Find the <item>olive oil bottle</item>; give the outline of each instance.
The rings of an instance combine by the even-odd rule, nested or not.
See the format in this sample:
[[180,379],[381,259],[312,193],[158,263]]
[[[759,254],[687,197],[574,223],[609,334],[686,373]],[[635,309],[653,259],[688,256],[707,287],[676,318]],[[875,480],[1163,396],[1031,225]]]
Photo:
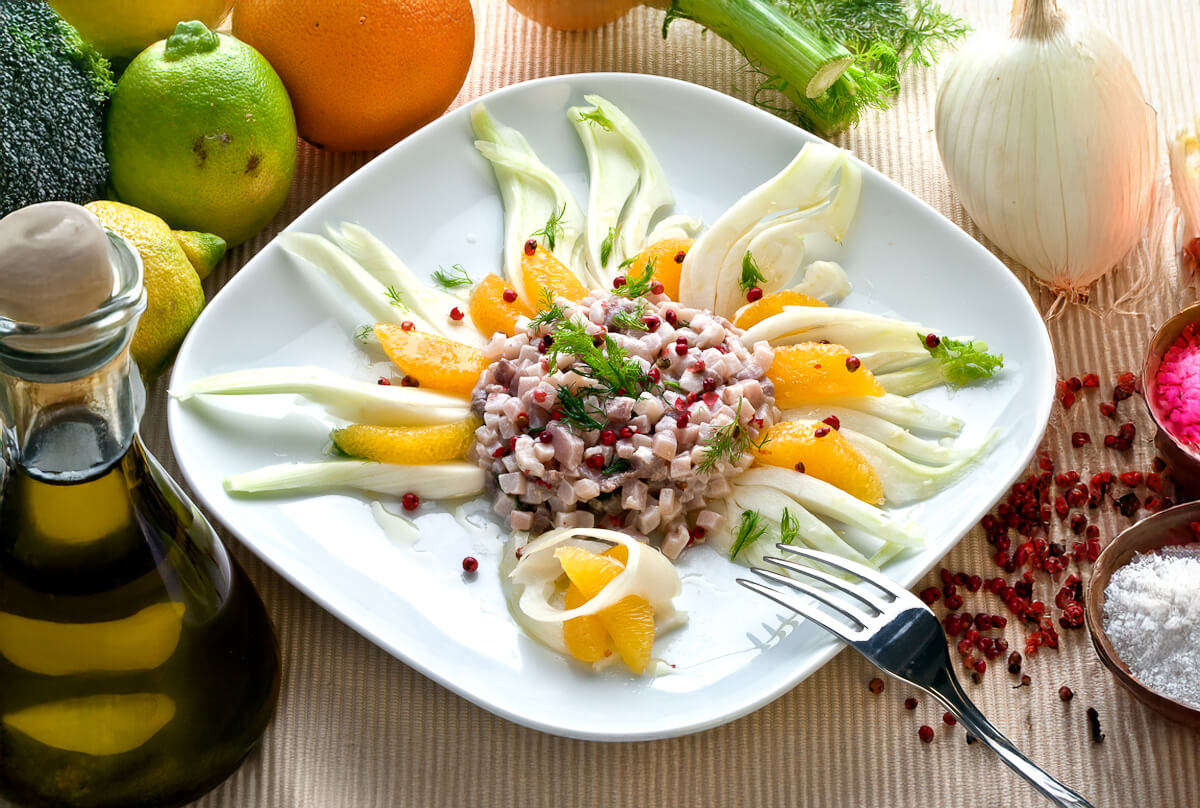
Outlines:
[[[226,778],[256,745],[273,715],[279,687],[279,647],[266,612],[252,585],[201,514],[143,447],[136,433],[145,393],[127,348],[145,301],[138,255],[119,238],[103,233],[88,212],[62,202],[49,210],[24,209],[0,221],[0,412],[4,457],[0,487],[0,795],[20,806],[174,806],[193,800]],[[79,273],[110,271],[115,291],[92,310],[61,323],[61,301],[37,301],[42,292],[23,287],[20,323],[8,317],[6,285],[21,287],[22,273],[41,260],[50,272],[63,262]],[[84,242],[94,222],[103,254],[61,256],[48,241],[66,222]],[[57,289],[64,296],[88,285],[80,283]],[[14,237],[12,218],[24,229]]]

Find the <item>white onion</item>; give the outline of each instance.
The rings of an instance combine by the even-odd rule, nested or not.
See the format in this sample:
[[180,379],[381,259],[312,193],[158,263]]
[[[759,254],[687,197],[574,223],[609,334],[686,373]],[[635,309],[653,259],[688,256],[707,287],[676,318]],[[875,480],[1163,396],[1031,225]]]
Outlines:
[[1089,284],[1117,265],[1139,240],[1150,208],[1158,160],[1155,112],[1147,104],[1133,68],[1114,38],[1085,18],[1068,17],[1054,0],[1014,0],[1010,37],[985,32],[970,40],[950,64],[936,99],[936,134],[940,153],[951,183],[975,224],[1004,252],[1030,270],[1051,289],[1077,300]]

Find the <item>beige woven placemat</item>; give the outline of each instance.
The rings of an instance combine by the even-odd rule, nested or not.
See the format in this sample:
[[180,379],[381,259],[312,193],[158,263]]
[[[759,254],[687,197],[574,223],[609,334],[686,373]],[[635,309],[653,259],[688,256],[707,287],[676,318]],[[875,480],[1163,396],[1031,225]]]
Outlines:
[[[409,669],[338,622],[231,540],[275,617],[286,661],[286,679],[278,716],[259,750],[235,776],[198,803],[205,808],[370,808],[386,806],[875,806],[881,807],[1040,804],[1039,799],[980,745],[966,746],[962,729],[944,727],[928,698],[912,713],[901,707],[907,691],[895,683],[880,697],[866,691],[873,670],[853,654],[844,654],[778,701],[734,723],[693,736],[665,741],[606,745],[561,739],[522,728],[481,710]],[[1097,806],[1187,808],[1200,804],[1200,735],[1169,723],[1132,700],[1098,664],[1083,632],[1065,632],[1063,649],[1026,664],[1035,686],[1014,691],[1009,675],[997,669],[969,691],[987,713],[1030,756],[1093,799]],[[474,64],[457,104],[520,80],[568,72],[606,70],[660,73],[747,97],[752,80],[738,72],[743,62],[731,48],[688,23],[677,23],[665,43],[660,36],[661,12],[640,9],[600,31],[570,35],[546,30],[514,14],[502,0],[475,0],[479,31]],[[1129,52],[1166,129],[1181,125],[1200,109],[1200,4],[1192,0],[1077,0],[1109,28]],[[871,115],[839,141],[978,237],[946,183],[931,130],[938,71],[912,74],[893,111]],[[1050,324],[1062,376],[1095,371],[1108,383],[1118,371],[1135,367],[1153,326],[1176,308],[1180,297],[1172,253],[1164,240],[1159,256],[1161,280],[1139,315],[1100,318],[1075,310]],[[208,283],[210,296],[283,225],[364,162],[368,156],[323,154],[306,147],[288,205],[268,230],[232,254]],[[1066,441],[1074,428],[1104,434],[1104,425],[1090,398],[1065,416],[1057,407],[1046,439],[1053,454],[1085,474],[1113,464],[1115,455],[1097,445],[1074,451]],[[948,567],[987,574],[993,569],[981,531],[975,530],[948,556]],[[165,428],[164,384],[153,391],[143,434],[173,469]],[[948,4],[977,26],[1000,23],[1008,9],[1002,0],[957,0]],[[1089,704],[1098,708],[1107,738],[1101,746],[1090,743],[1084,713]],[[1144,429],[1128,468],[1145,468],[1151,454]],[[935,744],[920,745],[915,731],[922,722],[938,728]],[[1106,511],[1102,523],[1106,540],[1127,520]],[[1078,694],[1068,706],[1056,696],[1062,682]],[[1122,285],[1119,277],[1096,298],[1110,298]],[[1000,610],[998,602],[975,599],[975,609]],[[1020,635],[1010,623],[1008,638],[1018,648]],[[1034,292],[1044,309],[1050,298]]]

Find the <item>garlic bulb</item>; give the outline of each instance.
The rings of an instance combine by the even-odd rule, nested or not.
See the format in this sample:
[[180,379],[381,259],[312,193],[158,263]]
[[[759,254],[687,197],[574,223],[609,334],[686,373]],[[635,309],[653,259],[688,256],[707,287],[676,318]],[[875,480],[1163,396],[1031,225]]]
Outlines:
[[1138,241],[1151,205],[1157,164],[1156,114],[1146,101],[1128,58],[1109,34],[1086,19],[1068,17],[1054,0],[1013,0],[1010,36],[979,34],[966,44],[948,67],[936,100],[936,136],[941,157],[952,185],[973,221],[1001,250],[1025,266],[1054,291],[1079,300],[1087,286],[1115,266]]

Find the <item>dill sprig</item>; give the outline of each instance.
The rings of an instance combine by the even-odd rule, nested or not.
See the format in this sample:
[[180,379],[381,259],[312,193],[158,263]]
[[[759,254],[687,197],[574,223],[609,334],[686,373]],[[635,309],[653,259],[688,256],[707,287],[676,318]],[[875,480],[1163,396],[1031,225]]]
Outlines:
[[354,334],[354,339],[359,342],[366,343],[373,332],[373,327],[368,324],[364,324],[357,329]]
[[[703,457],[696,469],[701,473],[708,473],[715,469],[722,459],[728,459],[732,465],[753,448],[759,450],[770,440],[769,431],[764,431],[756,442],[749,428],[743,426],[736,417],[733,421],[716,428],[711,435],[706,445]],[[741,398],[734,412],[741,413]]]
[[611,132],[615,129],[612,122],[599,107],[593,110],[586,112],[580,112],[578,120],[581,122],[589,122],[607,131]]
[[751,252],[748,250],[743,257],[741,274],[739,280],[739,286],[743,292],[747,292],[752,288],[758,286],[767,280],[759,268]]
[[634,255],[625,259],[621,261],[618,267],[620,269],[625,269],[631,266],[636,260],[638,256]]
[[530,239],[535,239],[540,236],[544,238],[545,243],[552,252],[556,246],[556,239],[562,236],[564,232],[562,221],[565,215],[565,210],[566,204],[564,203],[561,209],[551,214],[544,227],[534,232],[530,235]]
[[617,233],[617,227],[610,227],[600,246],[600,258],[602,267],[606,267],[609,262]]
[[576,391],[564,385],[560,385],[557,389],[557,406],[561,410],[563,419],[571,424],[581,431],[586,431],[602,429],[605,423],[605,412],[598,402],[591,401],[587,392]]
[[529,321],[528,326],[533,331],[543,328],[553,328],[566,318],[566,312],[563,306],[555,302],[548,290],[543,290],[541,301],[542,307],[539,313]]
[[632,272],[626,274],[624,284],[614,290],[614,295],[629,298],[641,297],[649,293],[653,279],[655,260],[651,259],[644,266],[641,275],[635,277]]
[[449,289],[473,285],[474,281],[470,278],[465,269],[461,264],[455,264],[448,270],[439,266],[438,270],[434,272],[432,278],[438,285],[445,289]]
[[596,337],[588,333],[584,325],[568,320],[560,321],[553,332],[553,342],[546,354],[551,367],[561,355],[573,355],[584,367],[575,371],[599,383],[601,387],[599,392],[605,395],[618,395],[635,396],[652,384],[639,363],[629,358],[627,353],[609,333],[604,335],[601,346],[596,345]]
[[625,458],[616,457],[607,465],[601,469],[601,473],[606,475],[610,474],[621,473],[632,468],[632,462]]
[[405,302],[401,293],[395,286],[389,286],[385,293],[391,304],[405,311],[409,311],[409,307],[406,302]]
[[741,515],[737,534],[730,551],[730,560],[734,559],[744,548],[751,545],[765,534],[767,527],[763,522],[761,515],[758,511],[744,510]]
[[639,300],[634,310],[624,310],[614,313],[611,318],[611,325],[628,330],[647,331],[648,329],[645,323],[646,300]]
[[787,544],[794,544],[800,535],[800,527],[799,522],[793,514],[785,507],[782,513],[780,528],[781,542]]

